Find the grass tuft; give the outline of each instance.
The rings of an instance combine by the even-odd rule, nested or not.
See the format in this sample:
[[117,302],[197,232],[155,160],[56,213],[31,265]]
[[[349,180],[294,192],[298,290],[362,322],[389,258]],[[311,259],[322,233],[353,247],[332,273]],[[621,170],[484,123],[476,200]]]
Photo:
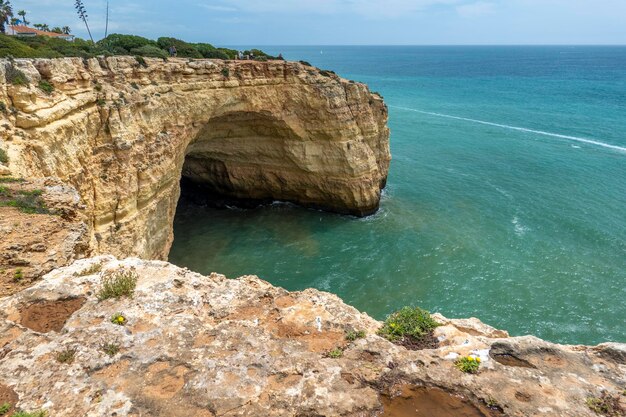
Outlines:
[[78,276],[80,277],[84,276],[93,275],[101,271],[102,269],[102,265],[98,263],[96,263],[76,273],[74,273],[74,276]]
[[13,414],[12,417],[46,417],[47,413],[44,409],[39,411],[29,412],[22,411],[18,411]]
[[47,81],[45,80],[41,80],[38,85],[39,89],[40,89],[48,95],[51,95],[54,90],[54,86]]
[[132,297],[133,294],[136,287],[138,276],[134,271],[129,271],[121,270],[113,273],[112,275],[104,277],[102,281],[102,286],[97,295],[98,299],[101,301],[111,298],[119,298],[123,296]]
[[104,353],[111,357],[116,355],[120,350],[120,349],[119,345],[111,343],[107,343],[101,346],[101,348]]
[[74,361],[76,353],[76,349],[67,349],[65,350],[57,353],[56,358],[59,363],[71,364]]
[[605,391],[603,391],[600,397],[590,397],[586,399],[586,403],[589,408],[597,414],[609,417],[622,417],[626,415],[626,410],[621,405],[619,395],[612,395]]
[[0,163],[6,164],[9,160],[7,153],[5,150],[0,148]]
[[328,358],[332,358],[335,359],[339,358],[343,356],[343,351],[341,348],[337,347],[328,352],[327,355]]
[[30,83],[27,77],[24,72],[17,68],[12,64],[6,66],[6,71],[5,75],[7,82],[13,85],[18,86],[28,86]]
[[346,339],[349,341],[354,341],[361,338],[365,338],[366,336],[366,332],[362,330],[359,331],[351,330],[347,332],[346,333]]

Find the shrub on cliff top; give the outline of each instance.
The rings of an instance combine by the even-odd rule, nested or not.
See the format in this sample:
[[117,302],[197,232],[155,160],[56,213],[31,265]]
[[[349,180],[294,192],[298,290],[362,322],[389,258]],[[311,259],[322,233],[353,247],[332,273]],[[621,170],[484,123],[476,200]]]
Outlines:
[[429,312],[417,307],[404,307],[404,308],[388,316],[383,326],[378,332],[379,335],[393,342],[397,342],[404,338],[410,338],[418,341],[431,333],[439,325],[431,316]]
[[9,160],[8,156],[5,150],[1,148],[0,149],[0,163],[6,164]]
[[163,58],[163,59],[168,57],[168,53],[162,49],[157,46],[151,45],[146,45],[136,48],[130,49],[130,53],[136,56],[150,57],[157,58]]
[[172,46],[176,47],[178,57],[195,58],[204,58],[199,51],[195,49],[193,45],[184,41],[175,38],[167,37],[160,37],[157,41],[158,46],[163,49],[168,50]]
[[121,49],[125,50],[127,54],[131,52],[132,49],[141,48],[147,46],[157,47],[157,43],[154,41],[140,36],[119,34],[112,34],[96,43],[102,48],[108,50]]

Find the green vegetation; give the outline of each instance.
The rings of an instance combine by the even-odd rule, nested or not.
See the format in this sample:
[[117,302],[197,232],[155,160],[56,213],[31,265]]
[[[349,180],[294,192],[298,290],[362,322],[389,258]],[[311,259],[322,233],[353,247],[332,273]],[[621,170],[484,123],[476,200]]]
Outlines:
[[327,353],[327,357],[335,359],[339,358],[343,356],[343,350],[340,348],[338,347],[333,349]]
[[362,331],[349,330],[351,331],[346,332],[346,339],[349,341],[354,341],[361,338],[365,338],[366,336],[366,332],[361,330]]
[[589,408],[597,414],[609,417],[620,417],[626,415],[626,410],[620,405],[620,399],[618,395],[612,395],[605,391],[603,391],[600,397],[590,397],[586,399],[586,403]]
[[101,348],[103,352],[109,356],[115,356],[120,350],[120,349],[119,345],[111,343],[107,343],[101,346]]
[[139,85],[135,82],[131,82],[131,84],[130,84],[132,88],[137,90],[140,89]]
[[439,325],[431,316],[429,312],[416,307],[404,307],[404,308],[388,316],[383,326],[378,332],[379,335],[393,342],[398,341],[405,337],[409,337],[418,340],[431,333]]
[[49,95],[54,91],[54,86],[47,81],[45,80],[41,80],[39,83],[38,87],[44,92]]
[[[46,206],[42,198],[43,190],[21,191],[13,191],[3,187],[3,192],[0,196],[0,207],[16,207],[22,212],[28,214],[53,214]],[[9,177],[0,182],[16,182]]]
[[229,68],[223,68],[221,71],[222,75],[226,78],[228,78],[230,76],[230,72]]
[[135,58],[139,66],[146,68],[148,67],[147,63],[143,57],[138,55],[134,57]]
[[123,296],[132,297],[137,283],[138,275],[133,271],[120,270],[109,276],[103,277],[102,286],[97,296],[100,301],[112,298],[119,298]]
[[43,410],[39,410],[41,411],[28,412],[22,411],[18,411],[14,413],[12,417],[46,417],[47,413]]
[[[128,55],[157,58],[169,58],[169,48],[175,46],[178,57],[191,58],[236,59],[237,51],[232,49],[224,48],[219,48],[207,43],[189,43],[179,39],[168,37],[163,37],[153,40],[134,35],[112,34],[95,43],[77,38],[72,42],[61,39],[42,36],[30,37],[23,37],[0,35],[0,57],[29,58],[42,58],[75,57],[89,58],[97,56],[111,56]],[[253,49],[243,54],[253,55],[256,60],[265,60],[278,59],[257,49]]]
[[24,182],[24,180],[20,178],[10,177],[0,177],[0,183],[17,183]]
[[76,353],[76,349],[69,349],[69,348],[57,353],[56,358],[59,363],[71,364],[74,361]]
[[4,404],[0,405],[0,415],[3,415],[7,413],[11,408],[11,404],[7,403],[2,403]]
[[6,71],[5,75],[6,79],[10,84],[18,86],[18,85],[27,86],[29,85],[29,81],[25,74],[14,66],[12,62],[6,67]]
[[480,365],[480,358],[468,356],[458,358],[455,362],[455,366],[461,371],[465,373],[469,373],[474,374],[478,372]]
[[23,271],[21,268],[17,268],[14,272],[13,278],[14,282],[17,282],[21,281],[24,277]]
[[115,313],[110,319],[111,323],[122,326],[125,325],[127,320],[126,319],[123,315],[122,313]]
[[1,148],[0,149],[0,163],[2,163],[6,164],[9,160],[8,156],[5,150]]
[[95,274],[101,271],[102,267],[101,263],[96,263],[73,275],[78,276],[86,276]]
[[106,105],[106,101],[105,99],[100,97],[96,100],[96,104],[100,107],[104,107]]
[[4,113],[5,114],[7,113],[7,109],[6,104],[2,101],[0,101],[0,112]]

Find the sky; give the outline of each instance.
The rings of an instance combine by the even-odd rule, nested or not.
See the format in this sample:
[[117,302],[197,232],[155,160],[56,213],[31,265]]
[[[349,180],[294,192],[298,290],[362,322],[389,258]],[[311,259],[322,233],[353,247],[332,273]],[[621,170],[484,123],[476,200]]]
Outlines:
[[[363,45],[522,44],[626,44],[626,0],[264,0],[110,0],[110,16],[109,33],[135,34],[147,37],[172,36],[194,42],[208,42],[217,45]],[[27,10],[27,20],[33,23],[46,23],[50,26],[70,26],[77,36],[85,38],[88,33],[74,11],[74,0],[11,0],[14,11]],[[104,36],[106,0],[82,0],[89,15],[88,22],[96,39]]]

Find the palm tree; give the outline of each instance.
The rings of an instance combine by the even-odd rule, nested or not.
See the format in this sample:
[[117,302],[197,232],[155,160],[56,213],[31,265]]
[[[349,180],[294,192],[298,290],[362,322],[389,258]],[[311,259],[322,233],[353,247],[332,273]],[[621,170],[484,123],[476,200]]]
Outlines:
[[92,43],[95,43],[91,34],[90,29],[87,22],[88,15],[87,14],[83,3],[82,0],[75,0],[75,8],[80,19],[84,22],[90,37]]
[[9,0],[0,0],[0,32],[5,33],[5,24],[8,20],[9,18],[13,16],[13,12],[12,7]]
[[17,25],[20,20],[16,18],[15,19],[14,17],[10,19],[10,25],[14,26]]
[[58,33],[58,34],[62,34],[63,32],[61,27],[53,27],[51,30],[51,32]]
[[69,26],[65,26],[60,29],[62,29],[62,33],[64,34],[68,34],[68,36],[71,32],[71,30]]
[[19,10],[17,14],[22,18],[22,23],[25,27],[26,26],[31,23],[26,20],[26,16],[27,12],[24,10]]

